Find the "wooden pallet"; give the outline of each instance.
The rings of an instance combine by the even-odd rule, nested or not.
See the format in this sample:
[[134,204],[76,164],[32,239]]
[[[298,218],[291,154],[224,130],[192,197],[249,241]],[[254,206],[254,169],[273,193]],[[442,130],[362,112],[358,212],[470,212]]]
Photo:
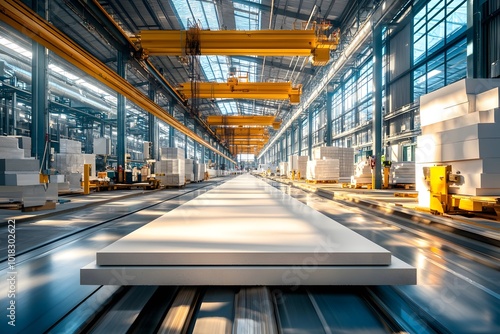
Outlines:
[[360,189],[364,188],[365,189],[372,189],[372,183],[358,183],[354,184],[350,183],[342,183],[342,188]]
[[418,197],[418,193],[399,193],[397,192],[393,194],[395,195],[393,196],[398,197],[403,197],[416,198]]
[[391,184],[390,187],[393,188],[398,188],[408,190],[414,190],[415,188],[415,184]]
[[337,184],[338,182],[338,180],[308,180],[307,178],[306,183],[313,184]]

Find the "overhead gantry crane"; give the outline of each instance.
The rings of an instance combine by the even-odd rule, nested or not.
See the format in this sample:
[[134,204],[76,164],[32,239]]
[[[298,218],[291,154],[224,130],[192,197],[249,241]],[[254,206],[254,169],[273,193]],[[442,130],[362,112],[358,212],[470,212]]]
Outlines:
[[328,23],[312,24],[310,29],[298,30],[259,30],[251,31],[229,30],[203,30],[196,26],[186,30],[142,30],[136,37],[141,50],[141,57],[146,58],[151,55],[162,56],[208,55],[243,56],[310,56],[313,66],[323,66],[327,64],[330,58],[330,50],[335,50],[339,43],[339,34],[338,29],[327,37],[326,31],[331,27]]
[[207,99],[224,98],[247,99],[262,99],[289,100],[291,104],[295,105],[300,103],[300,98],[302,91],[302,85],[297,85],[293,87],[291,82],[254,82],[242,81],[240,77],[228,77],[227,83],[207,82],[186,82],[181,84],[177,89],[185,99],[194,98],[203,98]]
[[[199,55],[252,56],[303,56],[310,57],[311,63],[315,66],[324,66],[330,61],[330,50],[335,50],[338,44],[340,35],[338,30],[328,36],[326,32],[331,26],[325,23],[311,25],[311,29],[283,30],[259,30],[255,31],[203,30],[197,25],[187,30],[178,31],[152,30],[141,31],[137,36],[137,44],[140,51],[136,56],[146,58],[151,55],[160,56],[195,56]],[[195,81],[182,83],[178,89],[185,99],[193,98],[195,99],[204,98],[208,99],[225,98],[270,99],[289,100],[291,104],[299,104],[302,91],[301,85],[293,87],[290,82],[278,83],[251,83],[235,76],[229,76],[227,83],[208,83]],[[275,129],[279,129],[281,122],[275,121],[273,116],[209,116],[207,120],[208,126],[237,127],[262,127],[271,126]],[[241,135],[237,138],[227,135],[221,136],[228,143],[232,154],[245,153],[257,153],[267,141],[268,137],[264,139]],[[259,139],[258,145],[249,141]]]
[[282,121],[276,120],[275,116],[207,116],[207,125],[218,127],[215,131],[218,136],[227,143],[230,151],[233,155],[242,153],[257,154],[264,146],[269,138],[267,127],[271,126],[275,129],[279,129]]

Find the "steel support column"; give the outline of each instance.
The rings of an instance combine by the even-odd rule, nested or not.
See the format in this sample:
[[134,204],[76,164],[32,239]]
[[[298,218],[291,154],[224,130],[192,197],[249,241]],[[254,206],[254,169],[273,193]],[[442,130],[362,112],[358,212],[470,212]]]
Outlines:
[[290,145],[291,149],[289,150],[291,151],[289,155],[293,155],[295,151],[295,132],[296,130],[293,123],[292,123],[290,127],[291,147]]
[[[184,136],[184,145],[185,157],[183,158],[187,159],[188,157],[188,138],[186,134]],[[188,119],[186,114],[185,112],[183,119],[185,127],[188,128]]]
[[17,93],[14,91],[12,94],[11,107],[12,105],[12,135],[16,135],[17,133],[16,129],[17,125],[17,114],[16,110],[17,106]]
[[373,140],[373,155],[375,158],[375,167],[373,171],[374,175],[374,189],[381,189],[382,178],[381,173],[382,142],[382,121],[383,117],[382,110],[382,63],[382,28],[379,24],[373,31],[373,104],[374,108],[373,113],[373,128],[372,132]]
[[[170,125],[169,132],[169,147],[175,147],[175,129],[171,126]],[[174,113],[175,101],[171,101],[169,104],[168,108],[168,112],[171,116],[175,118]]]
[[[193,150],[194,152],[193,151],[194,158],[193,156],[194,161],[198,161],[197,156],[197,143],[195,140],[193,143]],[[193,122],[193,132],[197,133],[197,129],[196,122]]]
[[[38,43],[33,42],[32,49],[32,101],[30,133],[32,144],[32,157],[39,159],[40,165],[40,169],[44,170],[48,168],[47,158],[49,147],[45,147],[49,144],[47,141],[48,123],[48,109],[47,94],[48,88],[47,65],[48,60],[47,53],[47,49]],[[34,5],[38,2],[34,0]],[[8,112],[6,116],[8,117]]]
[[298,153],[299,157],[301,155],[302,147],[302,129],[303,121],[299,119],[297,123],[297,127],[296,131],[298,131],[297,139]]
[[325,137],[325,146],[332,146],[332,114],[333,110],[332,106],[333,92],[327,92],[326,95],[327,102],[326,105],[326,116]]
[[480,1],[478,0],[468,0],[467,3],[467,78],[486,78],[484,62],[482,30],[482,15]]
[[[117,141],[116,145],[117,165],[119,166],[121,165],[125,170],[126,162],[125,155],[127,151],[126,140],[126,100],[124,95],[117,93]],[[117,74],[121,77],[125,79],[126,77],[126,54],[120,51],[117,51]]]
[[309,131],[308,138],[308,157],[310,161],[312,158],[312,154],[313,136],[313,132],[312,134],[313,128],[312,124],[313,122],[313,115],[314,111],[313,108],[309,108],[308,113],[308,133]]
[[[150,158],[155,160],[159,160],[160,156],[159,155],[159,126],[158,119],[152,114],[148,112],[148,140],[151,144],[151,150],[152,154]],[[154,85],[150,82],[148,89],[148,96],[152,101],[156,103],[156,89]]]

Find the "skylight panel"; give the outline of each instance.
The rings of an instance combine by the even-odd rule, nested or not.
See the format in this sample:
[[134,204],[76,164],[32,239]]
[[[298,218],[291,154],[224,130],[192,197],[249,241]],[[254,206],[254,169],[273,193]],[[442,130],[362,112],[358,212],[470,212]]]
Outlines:
[[214,3],[205,1],[196,1],[190,0],[189,2],[186,0],[173,0],[172,2],[175,10],[182,26],[185,30],[188,28],[188,21],[192,23],[201,23],[201,28],[205,29],[218,30],[220,26],[215,5]]
[[237,106],[235,102],[231,101],[217,101],[216,103],[220,110],[223,115],[232,115],[236,114],[237,108]]

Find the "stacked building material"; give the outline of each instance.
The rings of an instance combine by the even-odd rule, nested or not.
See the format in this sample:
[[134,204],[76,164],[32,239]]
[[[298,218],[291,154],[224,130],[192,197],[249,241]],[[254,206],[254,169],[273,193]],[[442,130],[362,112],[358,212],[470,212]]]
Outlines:
[[[24,157],[25,153],[24,149],[19,149],[19,137],[0,137],[0,203],[22,203],[24,208],[45,205],[47,201],[57,202],[57,185],[53,184],[46,185],[40,184],[39,171],[40,165],[38,160]],[[25,142],[25,139],[20,139]]]
[[59,153],[80,154],[82,151],[81,142],[68,139],[60,139],[59,144]]
[[307,162],[307,180],[326,181],[338,181],[339,177],[340,170],[339,165],[339,159],[323,159],[321,160],[313,160]]
[[18,142],[18,148],[23,150],[24,152],[24,158],[30,158],[31,156],[31,137],[23,136],[8,136],[16,139]]
[[394,162],[391,166],[389,177],[389,184],[415,184],[415,162]]
[[356,184],[371,184],[372,182],[372,170],[368,159],[360,162],[356,165],[355,172],[351,179],[351,183]]
[[194,179],[195,182],[199,182],[204,180],[205,176],[206,168],[206,164],[200,163],[195,162],[193,165]]
[[0,185],[7,186],[13,186],[36,185],[40,184],[39,169],[39,160],[33,159],[0,159]]
[[194,178],[194,163],[193,159],[185,159],[185,176],[186,182],[190,182],[195,181]]
[[318,147],[312,149],[313,160],[332,159],[339,159],[339,180],[349,182],[351,177],[354,173],[354,149],[352,148],[329,146],[324,146]]
[[21,149],[19,149],[18,142],[17,138],[13,137],[9,137],[1,136],[0,139],[0,157],[3,159],[23,159],[24,157],[24,151]]
[[161,160],[172,159],[185,159],[185,152],[183,149],[170,147],[161,147],[161,153],[160,158]]
[[460,180],[449,187],[450,193],[471,196],[500,196],[500,151],[497,146],[500,141],[500,80],[494,79],[465,79],[420,97],[420,114],[422,133],[417,139],[415,179],[416,187],[419,192],[419,205],[428,206],[430,201],[428,187],[423,176],[423,167],[437,165],[452,165],[452,173],[460,173]]
[[309,157],[307,156],[298,156],[298,170],[300,174],[300,178],[303,179],[307,178],[306,177],[307,171],[307,164],[309,160]]
[[111,139],[109,138],[94,138],[93,146],[93,150],[94,154],[105,155],[110,155],[112,154],[112,150]]
[[[81,153],[81,144],[80,142],[67,139],[60,139],[60,152],[55,154],[53,166],[59,173],[65,175],[66,179],[66,182],[69,182],[69,190],[77,190],[81,189],[81,181],[83,178],[84,164],[91,164],[91,173],[90,178],[92,179],[96,178],[97,173],[96,168],[96,161],[95,154],[85,154]],[[65,185],[61,185],[62,189],[66,187]]]
[[279,167],[279,176],[287,176],[288,174],[288,162],[280,162]]
[[290,155],[288,158],[287,172],[287,176],[290,177],[291,177],[292,171],[293,173],[295,170],[295,174],[298,170],[298,155]]
[[157,177],[160,181],[162,185],[169,186],[181,186],[185,184],[185,163],[184,159],[167,159],[156,162],[156,171]]

